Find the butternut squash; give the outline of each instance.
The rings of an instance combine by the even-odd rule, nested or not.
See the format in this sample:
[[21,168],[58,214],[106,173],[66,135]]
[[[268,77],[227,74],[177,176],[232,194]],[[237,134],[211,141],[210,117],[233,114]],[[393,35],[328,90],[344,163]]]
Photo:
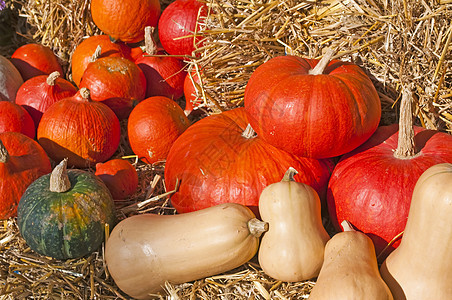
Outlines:
[[442,163],[430,167],[421,175],[416,183],[412,196],[407,222],[399,247],[388,256],[383,263],[380,270],[383,278],[391,290],[395,300],[412,300],[416,299],[431,300],[447,300],[452,299],[452,163]]
[[289,168],[281,182],[271,184],[264,188],[259,199],[259,210],[262,220],[269,224],[269,230],[263,235],[258,255],[258,259],[261,267],[266,274],[278,280],[289,282],[295,282],[310,279],[318,275],[323,262],[324,246],[330,237],[322,225],[321,214],[321,204],[317,192],[307,184],[295,182],[292,177],[297,173],[294,168]]
[[113,230],[106,243],[105,258],[109,272],[119,288],[130,296],[139,299],[148,299],[154,297],[161,292],[166,281],[177,284],[191,281],[221,273],[238,267],[248,261],[257,253],[259,242],[259,236],[266,230],[268,224],[258,220],[249,208],[240,204],[232,203],[227,203],[188,213],[175,215],[162,215],[150,214],[136,215],[122,220]]
[[388,287],[381,277],[378,266],[374,245],[371,239],[363,233],[353,229],[348,221],[343,221],[341,225],[345,231],[335,234],[327,243],[325,249],[324,262],[315,285],[310,294],[309,300],[329,300],[333,299],[342,300],[354,300],[358,299],[373,300],[393,300],[392,295]]

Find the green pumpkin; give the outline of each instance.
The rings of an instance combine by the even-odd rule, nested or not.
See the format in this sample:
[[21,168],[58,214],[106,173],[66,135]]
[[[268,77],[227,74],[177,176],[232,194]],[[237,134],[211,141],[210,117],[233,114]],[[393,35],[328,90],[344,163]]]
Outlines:
[[104,240],[105,234],[105,224],[109,224],[109,228],[113,228],[115,220],[114,202],[108,189],[102,181],[91,172],[75,169],[66,170],[66,160],[63,160],[51,173],[40,177],[29,186],[19,201],[17,221],[20,233],[31,249],[43,255],[58,259],[66,259],[77,258],[89,254],[98,249]]

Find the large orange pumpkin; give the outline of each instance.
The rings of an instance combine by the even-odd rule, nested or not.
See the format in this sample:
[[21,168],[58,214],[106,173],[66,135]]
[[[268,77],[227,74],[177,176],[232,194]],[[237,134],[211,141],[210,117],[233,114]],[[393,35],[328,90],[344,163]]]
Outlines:
[[20,133],[14,132],[5,132],[0,134],[0,219],[5,219],[16,216],[17,206],[22,195],[30,184],[35,180],[41,176],[51,172],[51,166],[50,161],[47,155],[40,145],[34,140]]
[[296,181],[303,182],[310,185],[321,195],[325,195],[327,182],[333,165],[330,160],[320,160],[298,157],[273,147],[258,136],[252,135],[248,123],[245,112],[243,108],[236,108],[219,114],[209,116],[191,125],[174,143],[169,152],[165,167],[165,180],[168,190],[174,190],[177,179],[181,183],[176,193],[171,196],[171,203],[180,213],[193,211],[227,202],[233,202],[246,205],[258,214],[257,207],[260,193],[268,184],[280,181],[287,169],[292,166],[299,172],[295,177]]
[[15,103],[7,101],[0,101],[0,132],[9,132],[7,131],[19,132],[33,139],[35,135],[36,128],[32,118],[28,112],[21,106]]
[[53,160],[58,162],[68,157],[68,165],[82,168],[95,165],[96,163],[105,161],[113,155],[119,145],[120,137],[120,125],[118,119],[112,110],[102,103],[90,100],[89,91],[85,88],[81,88],[74,96],[60,100],[49,107],[43,115],[38,128],[37,137],[38,141]]
[[160,0],[126,0],[122,1],[112,0],[91,0],[91,12],[94,23],[105,33],[115,40],[120,40],[127,43],[134,43],[139,42],[144,39],[144,28],[147,26],[157,26],[161,11]]
[[245,90],[244,99],[245,106],[250,123],[259,135],[267,142],[288,152],[302,156],[318,158],[332,157],[344,154],[356,148],[368,139],[376,129],[380,122],[381,110],[380,99],[372,82],[360,67],[354,64],[335,60],[330,61],[330,55],[326,56],[321,65],[318,59],[309,59],[287,55],[273,58],[258,67],[253,73],[248,82]]

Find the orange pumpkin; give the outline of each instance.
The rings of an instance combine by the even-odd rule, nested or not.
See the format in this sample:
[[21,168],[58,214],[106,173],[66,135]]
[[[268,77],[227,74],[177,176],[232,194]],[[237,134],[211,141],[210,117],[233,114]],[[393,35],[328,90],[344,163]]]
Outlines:
[[114,159],[106,161],[105,163],[96,163],[96,169],[95,174],[103,181],[109,190],[114,200],[120,200],[125,199],[133,194],[137,190],[138,186],[138,176],[137,172],[135,168],[131,163],[126,160],[122,159]]
[[7,101],[0,101],[0,132],[9,132],[7,131],[19,132],[33,139],[35,136],[35,125],[32,118],[28,112],[21,106],[15,103]]

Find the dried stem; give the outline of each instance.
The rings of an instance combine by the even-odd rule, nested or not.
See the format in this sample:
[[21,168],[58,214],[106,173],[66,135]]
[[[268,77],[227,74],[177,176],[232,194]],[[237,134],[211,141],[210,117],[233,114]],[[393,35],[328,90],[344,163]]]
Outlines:
[[144,34],[145,40],[145,48],[146,54],[151,55],[153,55],[157,53],[157,47],[154,39],[153,36],[155,29],[154,27],[150,26],[146,26],[145,29],[145,36]]
[[0,162],[2,163],[6,163],[10,157],[8,152],[2,141],[0,139]]
[[49,189],[50,191],[60,193],[68,191],[71,187],[71,185],[67,172],[67,158],[65,158],[54,168],[51,174],[50,179],[50,185]]
[[284,176],[282,180],[283,182],[294,181],[294,176],[299,173],[298,172],[295,168],[291,167],[289,167],[289,168],[284,175]]
[[411,101],[413,96],[411,90],[408,88],[404,88],[402,92],[402,98],[400,108],[399,130],[398,133],[398,144],[397,148],[394,153],[394,156],[400,159],[408,159],[413,157],[416,153],[414,137],[413,119],[412,110],[412,105]]
[[257,135],[256,133],[250,124],[249,123],[244,131],[243,130],[242,137],[243,137],[247,139],[250,139],[256,137]]
[[46,83],[51,86],[54,86],[56,80],[61,74],[57,71],[55,71],[50,74],[49,75],[46,80]]
[[329,47],[326,52],[321,59],[314,68],[309,71],[309,74],[314,75],[318,75],[323,74],[323,73],[325,69],[331,61],[336,52],[337,51]]

